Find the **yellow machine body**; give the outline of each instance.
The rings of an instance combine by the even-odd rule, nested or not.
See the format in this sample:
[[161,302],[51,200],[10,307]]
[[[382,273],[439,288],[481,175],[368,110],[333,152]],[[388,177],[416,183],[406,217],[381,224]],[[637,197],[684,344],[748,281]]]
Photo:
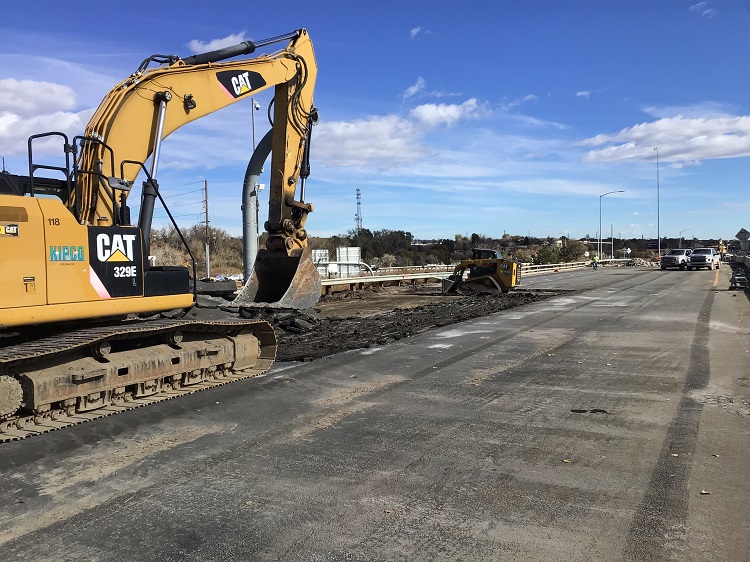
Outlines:
[[518,262],[505,258],[497,251],[485,249],[472,249],[472,258],[460,262],[455,268],[451,276],[444,281],[443,290],[445,294],[454,293],[460,290],[467,290],[475,292],[501,292],[506,293],[520,284],[521,271]]
[[[92,248],[89,239],[90,227],[79,224],[58,198],[0,196],[0,254],[2,261],[0,272],[0,328],[152,312],[190,307],[194,296],[188,291],[178,294],[143,297],[144,275],[139,236],[134,228],[102,229]],[[113,296],[105,287],[92,262],[102,263],[101,258],[114,275],[135,289],[125,296]]]

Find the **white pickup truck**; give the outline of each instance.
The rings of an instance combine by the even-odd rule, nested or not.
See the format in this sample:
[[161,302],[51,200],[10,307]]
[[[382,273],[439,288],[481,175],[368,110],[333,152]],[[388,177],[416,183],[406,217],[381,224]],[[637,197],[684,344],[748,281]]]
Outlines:
[[674,249],[665,254],[661,259],[661,269],[665,270],[671,267],[677,267],[681,270],[684,270],[689,264],[689,260],[692,250],[690,249]]
[[693,268],[698,269],[705,267],[710,270],[720,268],[720,254],[713,248],[697,248],[692,251],[689,259],[688,270],[692,270]]

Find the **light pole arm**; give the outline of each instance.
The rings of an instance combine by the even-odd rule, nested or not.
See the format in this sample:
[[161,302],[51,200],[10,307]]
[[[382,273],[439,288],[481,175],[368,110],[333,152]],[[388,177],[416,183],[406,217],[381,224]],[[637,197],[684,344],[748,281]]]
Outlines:
[[615,193],[623,193],[625,190],[616,190],[607,192],[599,196],[600,202],[599,200],[600,205],[599,214],[599,235],[598,256],[601,257],[602,249],[602,198],[607,195]]

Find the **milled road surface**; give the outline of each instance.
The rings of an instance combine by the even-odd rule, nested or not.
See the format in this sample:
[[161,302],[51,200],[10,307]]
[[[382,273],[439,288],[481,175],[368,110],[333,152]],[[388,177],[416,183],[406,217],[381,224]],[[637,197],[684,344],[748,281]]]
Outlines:
[[376,346],[303,363],[279,363],[266,377],[237,383],[0,447],[0,560],[84,560],[493,561],[504,560],[747,560],[750,552],[750,304],[743,292],[728,291],[729,268],[716,272],[687,272],[629,268],[576,271],[523,279],[526,287],[581,290]]

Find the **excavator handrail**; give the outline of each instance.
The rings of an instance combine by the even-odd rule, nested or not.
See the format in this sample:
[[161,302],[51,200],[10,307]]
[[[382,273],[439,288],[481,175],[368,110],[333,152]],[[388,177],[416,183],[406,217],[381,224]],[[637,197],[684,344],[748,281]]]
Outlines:
[[[123,218],[119,209],[119,205],[116,200],[115,190],[111,188],[107,177],[102,173],[96,170],[79,169],[78,165],[78,158],[73,158],[73,178],[75,179],[76,191],[75,201],[76,209],[74,214],[80,222],[80,214],[78,208],[80,201],[80,192],[78,177],[82,175],[90,175],[98,177],[102,187],[106,192],[105,182],[109,189],[109,193],[112,204],[112,212],[113,224],[121,224]],[[115,170],[115,159],[113,149],[105,143],[99,138],[83,135],[75,135],[71,146],[73,154],[77,157],[79,142],[83,148],[83,142],[88,142],[99,145],[109,154],[110,164],[110,169]]]
[[[35,197],[34,182],[34,172],[39,169],[62,172],[65,177],[67,192],[67,198],[66,205],[70,210],[71,189],[70,155],[72,151],[67,134],[57,131],[35,134],[30,136],[27,141],[29,169],[29,176],[30,196]],[[33,164],[33,155],[32,144],[35,139],[49,137],[52,136],[61,136],[64,140],[65,167],[57,166]]]
[[[188,244],[158,189],[158,183],[150,175],[143,163],[136,161],[121,161],[121,178],[124,173],[124,166],[127,164],[135,164],[140,166],[148,179],[144,183],[148,182],[156,187],[154,191],[162,205],[191,260],[192,267],[193,279],[197,281],[197,272],[196,261]],[[197,299],[197,283],[194,282],[193,287],[193,291],[194,299]],[[146,256],[146,260],[148,260],[148,256]]]

